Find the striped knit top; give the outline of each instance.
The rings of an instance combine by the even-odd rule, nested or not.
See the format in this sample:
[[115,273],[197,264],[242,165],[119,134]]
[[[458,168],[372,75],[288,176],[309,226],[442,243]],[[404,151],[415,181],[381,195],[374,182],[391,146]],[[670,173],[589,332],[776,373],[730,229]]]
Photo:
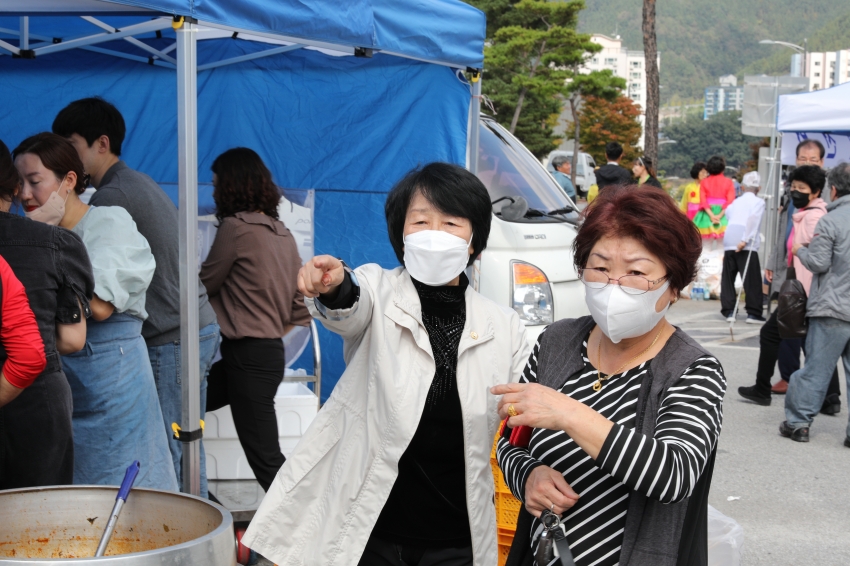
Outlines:
[[[592,388],[598,373],[587,356],[587,336],[582,345],[583,369],[567,380],[560,391],[589,406],[615,423],[595,462],[562,430],[534,429],[528,449],[512,447],[505,438],[499,440],[497,457],[507,484],[515,496],[524,502],[526,479],[535,467],[546,465],[562,473],[566,481],[580,496],[578,502],[562,516],[568,540],[577,566],[614,566],[618,564],[623,537],[630,492],[636,490],[663,503],[679,502],[691,494],[717,441],[722,421],[722,399],[727,387],[721,364],[713,356],[704,356],[696,360],[666,392],[659,405],[654,438],[635,431],[638,394],[642,381],[649,371],[650,361],[614,376],[597,393]],[[536,382],[537,364],[540,342],[538,338],[520,382]],[[531,540],[534,553],[542,527],[536,518],[532,525]]]

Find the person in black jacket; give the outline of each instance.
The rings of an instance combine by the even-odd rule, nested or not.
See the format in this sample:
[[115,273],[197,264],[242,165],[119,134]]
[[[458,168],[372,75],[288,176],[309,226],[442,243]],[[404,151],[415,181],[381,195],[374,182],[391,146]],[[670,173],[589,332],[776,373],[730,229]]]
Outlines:
[[617,142],[607,142],[605,152],[608,162],[596,171],[596,178],[598,189],[601,190],[610,185],[627,185],[632,183],[632,175],[628,170],[620,165],[623,154],[623,147]]

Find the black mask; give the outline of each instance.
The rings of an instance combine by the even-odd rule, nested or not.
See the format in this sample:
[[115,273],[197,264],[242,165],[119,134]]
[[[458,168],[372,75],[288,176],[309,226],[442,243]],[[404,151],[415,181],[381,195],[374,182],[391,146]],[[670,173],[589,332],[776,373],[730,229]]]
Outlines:
[[809,204],[810,200],[810,194],[799,192],[801,191],[792,190],[790,194],[795,207],[799,209],[805,208]]

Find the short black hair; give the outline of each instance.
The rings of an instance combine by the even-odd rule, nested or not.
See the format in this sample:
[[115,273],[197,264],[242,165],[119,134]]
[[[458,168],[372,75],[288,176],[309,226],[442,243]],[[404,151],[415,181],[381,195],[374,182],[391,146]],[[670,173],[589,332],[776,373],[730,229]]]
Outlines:
[[698,179],[700,171],[707,170],[707,164],[701,161],[697,161],[692,167],[690,171],[690,175],[692,179]]
[[710,158],[707,162],[706,167],[707,172],[711,175],[716,175],[724,173],[726,168],[726,162],[724,157],[715,155]]
[[450,163],[434,162],[410,171],[393,187],[387,196],[385,211],[389,240],[399,261],[404,266],[404,225],[410,203],[416,193],[420,193],[441,212],[470,220],[472,229],[472,241],[473,253],[468,261],[469,266],[486,247],[489,236],[492,218],[492,207],[489,194],[483,183],[474,175],[462,167]]
[[11,154],[8,148],[2,140],[0,140],[0,199],[11,202],[16,195],[20,185],[20,178],[17,170],[13,162]]
[[797,144],[795,152],[795,156],[799,156],[800,150],[807,147],[816,147],[819,152],[820,159],[823,159],[825,154],[825,148],[821,142],[817,140],[813,139],[806,139]]
[[101,136],[105,135],[109,138],[111,151],[115,156],[120,156],[126,131],[125,123],[122,115],[114,105],[99,97],[91,97],[72,102],[58,113],[52,125],[52,132],[65,138],[67,138],[76,133],[85,139],[89,147]]
[[789,184],[794,181],[798,181],[807,184],[813,194],[820,194],[825,186],[826,180],[826,174],[824,170],[818,166],[812,165],[808,165],[795,168],[788,177]]
[[621,157],[623,153],[623,149],[622,145],[617,142],[613,141],[607,143],[605,147],[605,154],[608,159],[615,160]]

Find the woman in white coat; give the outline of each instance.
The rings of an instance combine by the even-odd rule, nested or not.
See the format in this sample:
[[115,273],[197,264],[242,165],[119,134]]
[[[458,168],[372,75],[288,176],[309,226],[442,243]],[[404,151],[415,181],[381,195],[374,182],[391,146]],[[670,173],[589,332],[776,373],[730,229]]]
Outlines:
[[518,380],[529,354],[525,330],[516,313],[489,301],[470,288],[464,271],[485,247],[489,235],[492,211],[488,191],[474,175],[456,165],[433,163],[407,174],[389,193],[385,208],[390,241],[402,266],[389,271],[370,263],[353,271],[332,256],[316,256],[299,272],[299,286],[314,317],[344,338],[347,367],[333,393],[275,479],[242,542],[278,564],[340,565],[489,566],[498,563],[493,481],[489,458],[498,423],[497,399],[489,394],[489,387]]

